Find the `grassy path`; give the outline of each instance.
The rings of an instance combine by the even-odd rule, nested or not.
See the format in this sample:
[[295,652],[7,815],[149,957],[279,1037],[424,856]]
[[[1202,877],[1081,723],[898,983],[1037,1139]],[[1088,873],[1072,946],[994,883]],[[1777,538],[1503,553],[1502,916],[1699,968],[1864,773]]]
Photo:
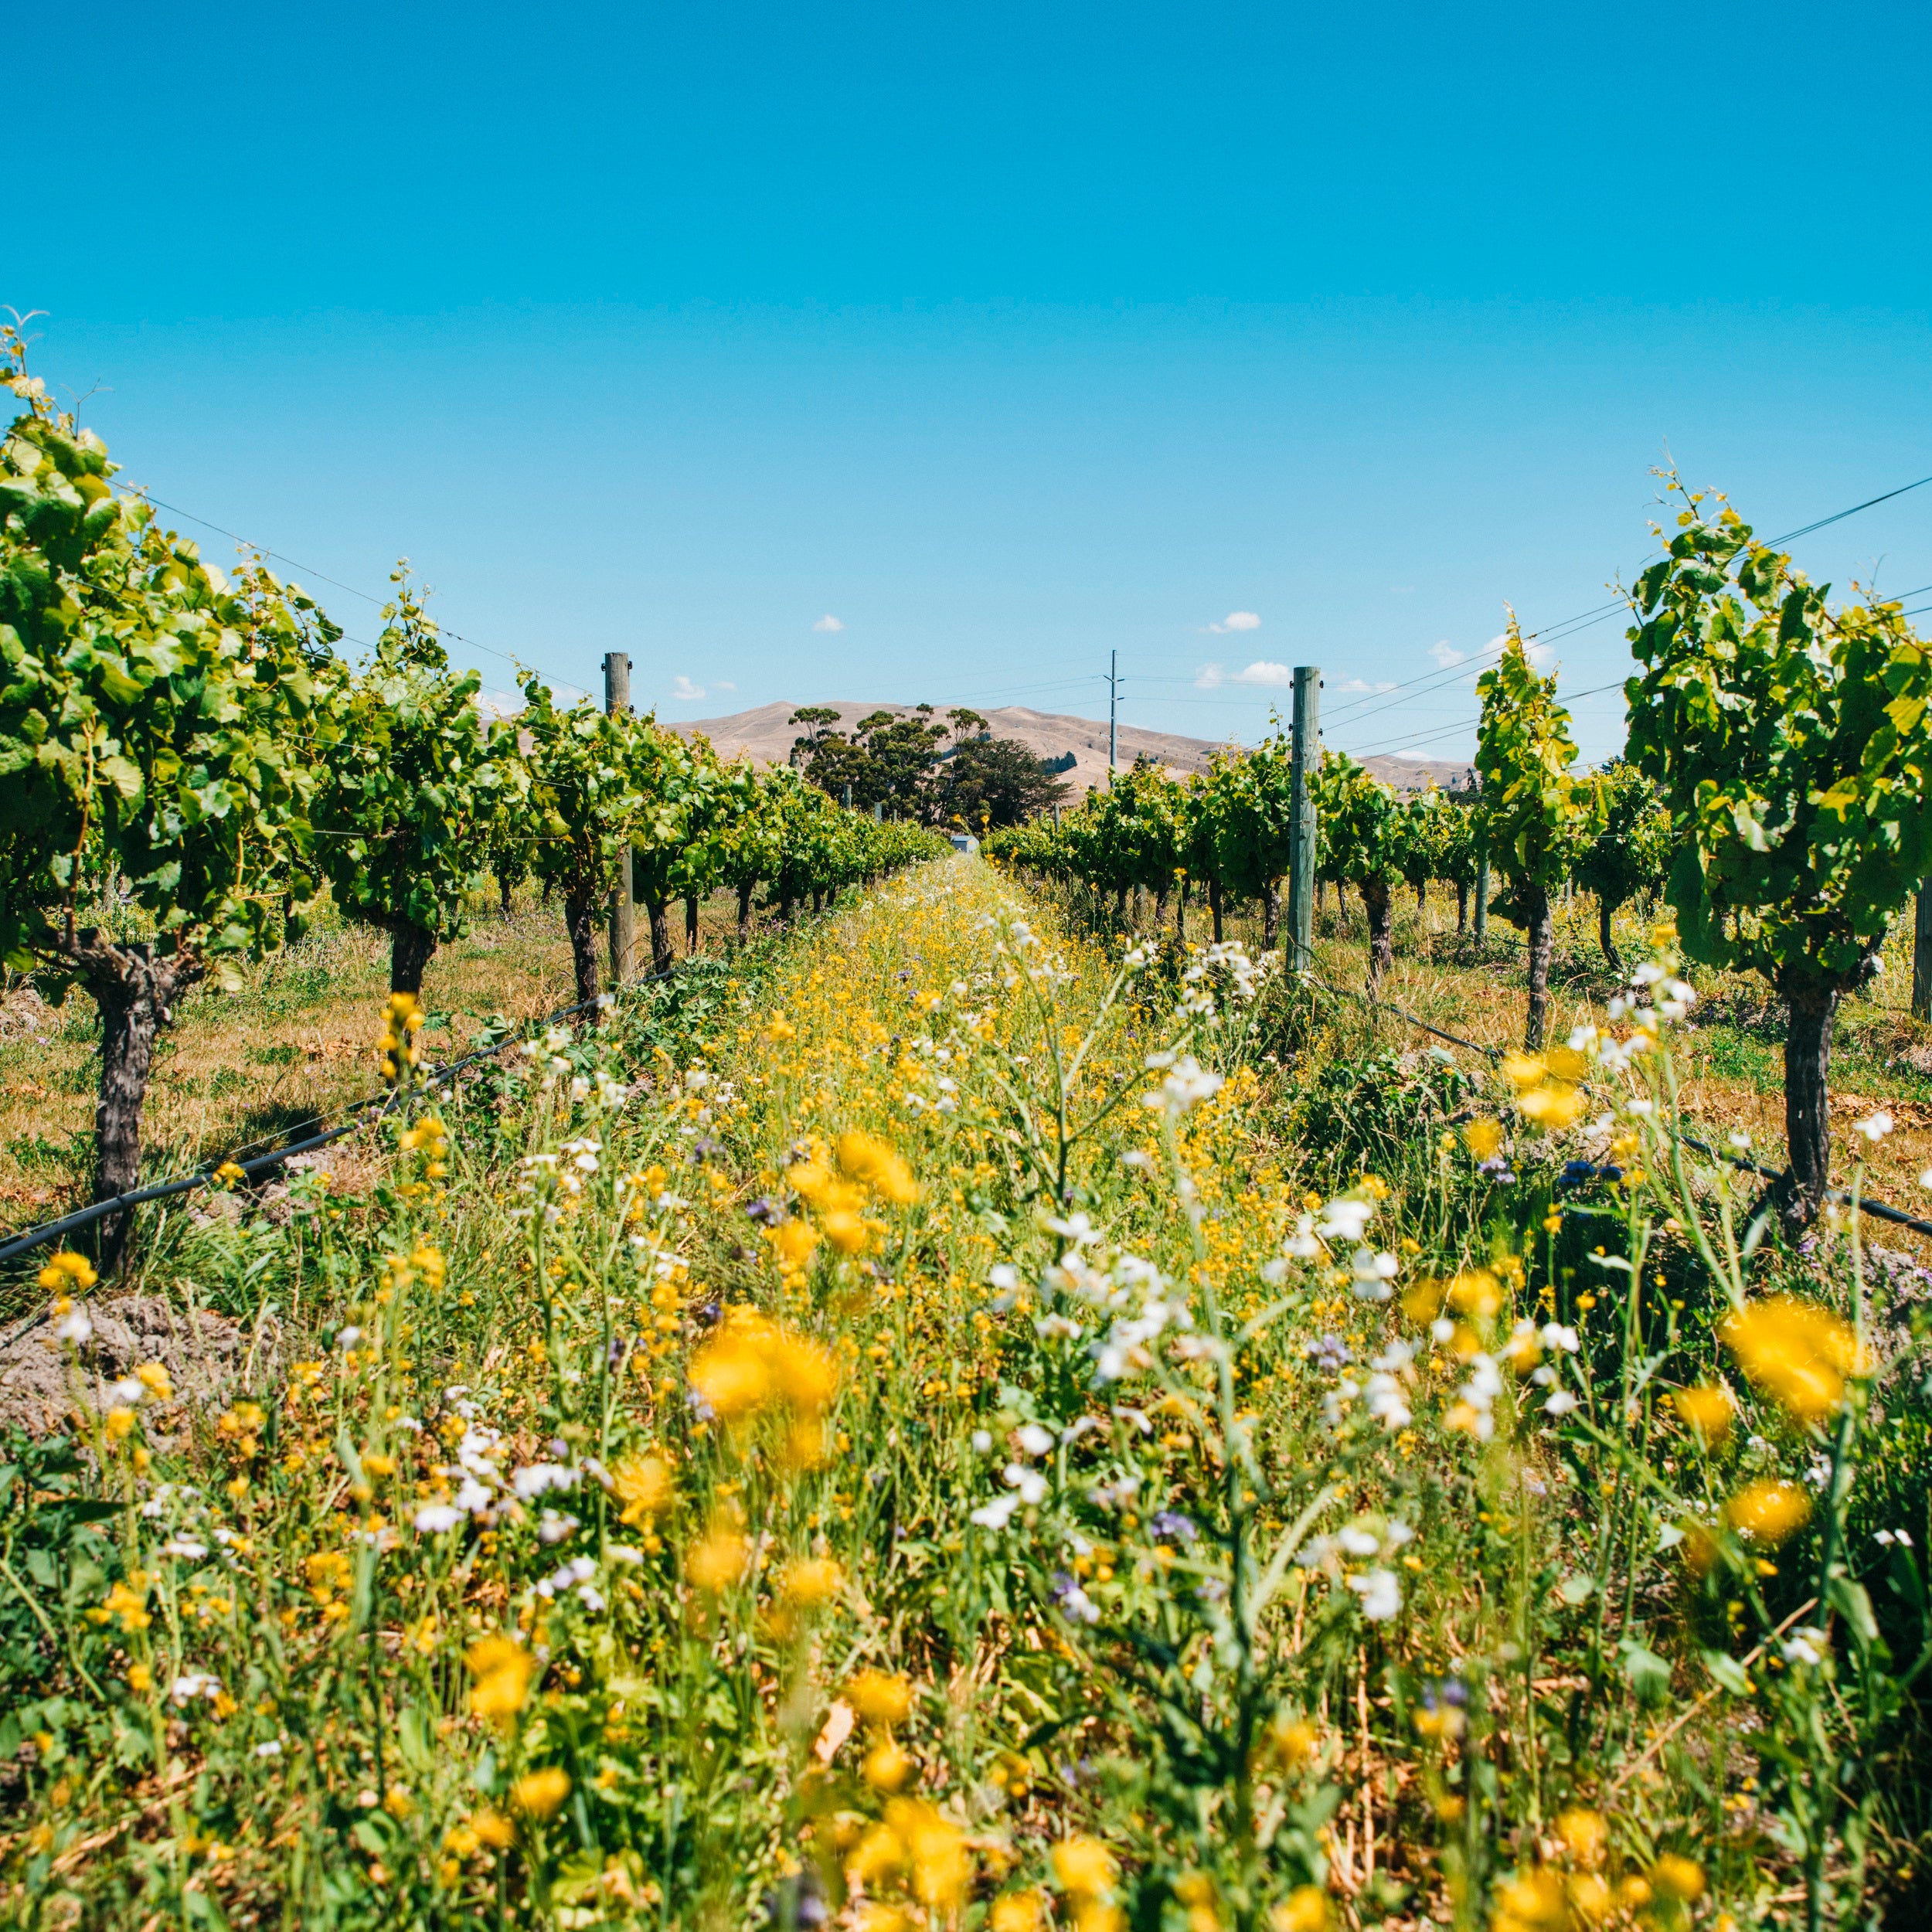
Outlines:
[[[1803,1671],[1760,1665],[1767,1629],[1801,1614],[1817,1526],[1745,1544],[1737,1498],[1791,1490],[1815,1445],[1766,1395],[1731,1375],[1737,1427],[1706,1455],[1671,1392],[1722,1373],[1710,1287],[1644,1198],[1566,1216],[1552,1204],[1563,1149],[1494,1093],[1431,1061],[1390,1094],[1285,1070],[1300,1019],[1236,955],[1118,963],[973,861],[932,864],[733,964],[633,995],[607,1029],[551,1039],[366,1146],[337,1184],[306,1179],[280,1215],[177,1228],[148,1265],[148,1290],[240,1324],[256,1340],[247,1379],[197,1410],[151,1372],[80,1437],[15,1447],[4,1535],[28,1567],[0,1603],[0,1760],[13,1764],[0,1855],[11,1908],[49,1925],[857,1925],[1311,1932],[1340,1923],[1553,1925],[1567,1913],[1671,1926],[1758,1908],[1794,1883],[1789,1774],[1740,1739],[1823,1736],[1836,1708]],[[1831,1519],[1847,1549],[1925,1513],[1919,1434],[1865,1460]],[[1828,1824],[1815,1869],[1849,1898],[1869,1883]],[[1890,1846],[1902,1814],[1871,1811],[1862,1842]]]

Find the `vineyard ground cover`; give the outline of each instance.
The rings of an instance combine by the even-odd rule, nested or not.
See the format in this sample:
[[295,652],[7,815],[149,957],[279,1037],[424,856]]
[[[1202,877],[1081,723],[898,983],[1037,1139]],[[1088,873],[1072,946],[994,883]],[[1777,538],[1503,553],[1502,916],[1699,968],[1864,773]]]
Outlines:
[[[152,1387],[80,1445],[9,1444],[0,1524],[27,1580],[0,1592],[0,1909],[49,1927],[724,1927],[1321,1928],[1570,1924],[1766,1924],[1810,1890],[1835,1923],[1922,1923],[1923,1742],[1901,1675],[1928,1635],[1913,1556],[1928,1526],[1923,1335],[1882,1278],[1869,1294],[1874,1351],[1835,1438],[1844,1493],[1806,1471],[1846,1374],[1733,1382],[1720,1429],[1709,1401],[1726,1298],[1658,1196],[1586,1225],[1549,1213],[1563,1158],[1487,1069],[1451,1069],[1353,1011],[1325,1026],[1384,1111],[1332,1116],[1332,1144],[1296,1138],[1323,1066],[1271,1062],[1236,963],[1142,978],[975,859],[939,860],[686,988],[675,982],[382,1134],[359,1173],[305,1196],[300,1219],[181,1229],[146,1286],[177,1302],[278,1311],[294,1355],[213,1417]],[[1767,1284],[1803,1291],[1837,1336],[1850,1302],[1826,1253]],[[1488,1123],[1491,1160],[1440,1117]],[[1809,1577],[1847,1556],[1821,1611]]]
[[[286,1133],[318,1115],[363,1097],[379,1082],[367,1015],[388,991],[391,948],[388,934],[335,917],[328,906],[308,934],[247,970],[239,992],[198,986],[183,1002],[176,1025],[161,1033],[145,1111],[145,1180],[184,1172],[240,1145]],[[0,1237],[83,1205],[90,1195],[99,1032],[96,1009],[77,994],[58,1009],[41,1005],[28,981],[15,985],[0,1008]],[[560,910],[531,889],[516,892],[506,920],[494,892],[477,898],[468,936],[438,949],[427,967],[422,996],[435,1024],[423,1037],[434,1059],[461,1052],[476,1026],[495,1014],[522,1024],[571,1002],[574,996],[570,953]],[[700,905],[700,950],[715,952],[736,935],[735,897],[719,891]]]

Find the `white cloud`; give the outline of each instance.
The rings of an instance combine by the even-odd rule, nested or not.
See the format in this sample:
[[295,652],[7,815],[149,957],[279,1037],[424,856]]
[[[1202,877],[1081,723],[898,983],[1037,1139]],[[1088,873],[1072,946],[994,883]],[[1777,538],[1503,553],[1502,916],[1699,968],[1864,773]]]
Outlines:
[[1195,681],[1195,688],[1200,689],[1213,689],[1217,688],[1224,682],[1225,672],[1223,665],[1217,662],[1207,664],[1202,666]]
[[703,688],[696,685],[685,675],[679,673],[675,680],[671,697],[674,702],[688,702],[702,699],[707,695]]
[[1287,665],[1267,661],[1255,661],[1240,671],[1233,674],[1233,682],[1239,684],[1270,687],[1286,687],[1292,685],[1293,672]]
[[1535,641],[1526,641],[1525,652],[1530,663],[1539,671],[1546,670],[1556,657],[1553,645]]
[[1429,648],[1429,654],[1440,667],[1447,668],[1462,662],[1464,654],[1451,647],[1447,640],[1441,640]]
[[726,680],[715,680],[713,688],[717,691],[735,692],[737,689],[735,682]]
[[1342,694],[1372,694],[1388,692],[1397,688],[1394,682],[1380,682],[1372,684],[1357,678],[1352,678],[1336,685],[1337,692]]
[[1236,611],[1230,613],[1223,621],[1206,627],[1211,634],[1219,634],[1252,631],[1260,628],[1261,621],[1258,614],[1250,611]]
[[845,627],[843,623],[833,614],[827,613],[813,624],[812,628],[815,632],[833,633],[842,632]]

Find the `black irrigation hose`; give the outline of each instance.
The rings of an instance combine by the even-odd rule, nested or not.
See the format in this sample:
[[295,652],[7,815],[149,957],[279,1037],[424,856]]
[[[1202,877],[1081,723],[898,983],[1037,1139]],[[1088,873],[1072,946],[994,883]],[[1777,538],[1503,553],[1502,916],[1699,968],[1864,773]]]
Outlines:
[[[86,1226],[104,1216],[157,1200],[172,1198],[209,1184],[216,1170],[212,1168],[100,1201],[0,1243],[0,1264],[49,1241]],[[365,1123],[359,1118],[324,1133],[236,1165],[248,1179],[343,1138]],[[429,1071],[423,1077],[427,1087],[441,1085],[470,1066],[501,1054],[519,1042],[512,1038]],[[577,1003],[534,1022],[520,1039],[526,1039],[537,1030],[585,1012],[599,1003],[595,1000]],[[351,1111],[360,1116],[374,1110],[386,1111],[396,1097],[389,1092],[353,1104]],[[676,962],[668,970],[642,975],[628,984],[635,985],[670,977],[680,969]]]
[[[1352,989],[1331,986],[1310,971],[1301,975],[1309,984],[1331,994],[1359,999],[1369,1005],[1393,1012],[1423,1032],[1495,1061],[1503,1057],[1502,1049],[1480,1045],[1440,1029],[1391,1002]],[[1932,1220],[1914,1216],[1880,1201],[1860,1197],[1855,1202],[1859,1212],[1887,1223],[1932,1237]],[[1789,1170],[1774,1169],[1739,1155],[1726,1153],[1692,1136],[1678,1135],[1682,1144],[1706,1155],[1774,1182],[1786,1179]],[[1827,1189],[1827,1199],[1852,1206],[1855,1197],[1842,1189]]]

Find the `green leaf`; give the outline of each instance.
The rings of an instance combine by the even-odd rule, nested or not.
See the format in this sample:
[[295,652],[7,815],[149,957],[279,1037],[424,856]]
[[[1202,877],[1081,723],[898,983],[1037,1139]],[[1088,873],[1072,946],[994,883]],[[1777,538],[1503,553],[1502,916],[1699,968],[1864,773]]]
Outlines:
[[1706,1668],[1718,1686],[1734,1696],[1744,1697],[1750,1694],[1749,1682],[1743,1666],[1739,1661],[1724,1652],[1706,1649],[1701,1658]]

